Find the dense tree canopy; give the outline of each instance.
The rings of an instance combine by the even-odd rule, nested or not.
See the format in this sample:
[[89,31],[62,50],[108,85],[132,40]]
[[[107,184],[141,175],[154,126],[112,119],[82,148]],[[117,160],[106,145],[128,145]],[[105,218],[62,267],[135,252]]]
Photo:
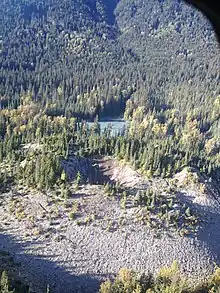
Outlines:
[[22,1],[4,0],[1,5],[0,64],[0,87],[1,107],[9,106],[13,108],[20,104],[20,97],[29,90],[34,100],[46,107],[49,115],[70,114],[81,117],[93,117],[97,115],[119,115],[124,112],[125,104],[128,99],[141,106],[155,105],[160,106],[168,105],[182,111],[186,111],[202,103],[209,107],[219,93],[219,53],[216,40],[210,24],[201,13],[192,8],[187,6],[184,2],[173,0],[162,1],[116,0],[110,2],[103,0],[74,0],[60,1],[56,0],[38,1],[34,0]]
[[[123,0],[119,1],[89,0],[68,0],[64,1],[52,0],[34,0],[20,1],[3,0],[0,10],[1,19],[0,50],[0,135],[0,157],[2,161],[7,160],[20,162],[27,156],[26,163],[16,165],[20,171],[14,173],[24,176],[16,179],[28,178],[28,184],[45,187],[55,184],[56,178],[61,176],[59,160],[72,153],[82,156],[97,154],[109,154],[130,162],[137,168],[150,176],[170,176],[186,165],[195,166],[209,175],[217,178],[220,164],[219,120],[220,116],[219,83],[219,59],[220,55],[216,39],[210,24],[201,13],[188,6],[183,2],[175,0],[157,1]],[[108,128],[104,133],[100,133],[99,127],[89,129],[84,122],[80,123],[74,118],[94,118],[100,116],[116,116],[123,115],[130,123],[123,136],[110,136]],[[27,155],[22,146],[28,144],[41,145]]]

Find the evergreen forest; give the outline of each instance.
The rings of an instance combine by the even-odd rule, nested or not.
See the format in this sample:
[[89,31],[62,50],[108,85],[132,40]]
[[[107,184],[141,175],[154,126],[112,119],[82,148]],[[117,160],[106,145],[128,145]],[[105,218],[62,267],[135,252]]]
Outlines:
[[[94,163],[94,159],[107,157],[127,165],[152,182],[158,178],[165,182],[186,168],[196,170],[220,193],[220,48],[211,24],[202,13],[180,0],[26,0],[1,0],[0,9],[0,194],[8,194],[20,186],[27,188],[28,192],[36,191],[46,194],[50,192],[60,193],[62,199],[71,198],[71,186],[74,178],[75,190],[83,183],[90,183],[79,170],[73,179],[66,171],[65,164],[72,157]],[[219,292],[219,267],[210,279],[197,288],[193,288],[182,282],[175,264],[169,268],[162,269],[158,277],[145,276],[141,279],[133,270],[122,269],[114,281],[107,281],[100,286],[100,293],[146,292]],[[113,133],[111,123],[103,130],[100,125],[100,119],[122,119],[125,123],[124,127]],[[11,279],[5,270],[1,269],[0,292],[12,292]],[[107,196],[112,199],[119,190],[108,182],[102,182]],[[159,210],[160,203],[149,188],[143,200],[152,197],[154,211]],[[76,212],[71,210],[68,220],[74,220]],[[187,207],[188,218],[192,218],[191,211]],[[125,189],[121,193],[127,201]],[[20,220],[26,217],[20,212]],[[123,205],[123,197],[119,203]],[[23,288],[20,292],[28,292]]]

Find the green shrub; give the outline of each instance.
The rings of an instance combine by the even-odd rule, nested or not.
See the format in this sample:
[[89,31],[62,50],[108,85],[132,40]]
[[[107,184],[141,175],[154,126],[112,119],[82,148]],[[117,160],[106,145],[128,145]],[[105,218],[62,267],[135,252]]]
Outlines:
[[207,282],[204,282],[196,287],[190,286],[189,280],[184,278],[183,277],[180,272],[179,267],[176,261],[169,267],[165,267],[160,270],[156,278],[154,278],[150,275],[140,275],[132,270],[122,268],[119,272],[115,280],[112,282],[108,280],[102,284],[101,284],[100,288],[99,293],[220,293],[220,268],[216,268],[215,272],[213,274]]
[[[29,286],[23,284],[23,283],[16,279],[11,277],[10,275],[10,279],[8,273],[4,270],[5,271],[2,271],[0,279],[0,293],[26,293],[30,292],[29,290]],[[1,273],[1,269],[0,267],[0,271]]]
[[1,293],[13,293],[13,291],[10,291],[9,288],[9,279],[6,271],[3,271],[1,275],[0,285]]

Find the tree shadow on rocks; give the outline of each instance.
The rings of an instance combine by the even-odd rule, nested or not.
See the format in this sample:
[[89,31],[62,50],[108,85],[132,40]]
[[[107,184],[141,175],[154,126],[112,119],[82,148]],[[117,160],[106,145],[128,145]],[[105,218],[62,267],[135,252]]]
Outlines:
[[206,250],[217,265],[220,265],[220,207],[218,202],[213,198],[211,200],[212,204],[208,205],[202,204],[195,202],[195,196],[191,195],[189,196],[181,192],[177,192],[177,196],[180,201],[187,204],[191,210],[198,214],[199,218],[199,228],[197,234],[191,237],[201,246],[201,248]]
[[[5,234],[0,234],[0,270],[5,269],[9,271],[13,270],[14,274],[20,279],[30,286],[30,292],[35,293],[46,293],[49,286],[50,290],[49,293],[93,293],[98,292],[101,281],[107,277],[103,275],[92,275],[88,274],[74,275],[74,268],[69,268],[73,273],[68,272],[57,263],[48,259],[50,256],[38,256],[28,253],[27,250],[29,246],[33,245],[33,242],[20,242],[13,237]],[[9,262],[5,260],[5,256],[9,257]],[[39,241],[38,245],[40,245]]]

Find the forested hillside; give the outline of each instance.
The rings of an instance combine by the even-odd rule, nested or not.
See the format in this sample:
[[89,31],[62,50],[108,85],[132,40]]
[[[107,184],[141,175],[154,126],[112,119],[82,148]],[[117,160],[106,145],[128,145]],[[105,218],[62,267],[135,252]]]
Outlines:
[[[74,0],[60,1],[56,0],[40,1],[18,1],[4,0],[1,6],[1,21],[0,82],[1,108],[13,109],[25,104],[33,102],[49,116],[64,115],[68,117],[93,118],[97,115],[102,116],[115,116],[124,115],[125,119],[131,121],[127,142],[116,144],[116,153],[126,153],[126,159],[134,163],[135,167],[153,173],[166,175],[181,169],[184,165],[196,166],[209,174],[219,168],[219,120],[220,112],[219,89],[219,49],[211,26],[202,14],[180,1],[131,1],[125,0],[108,2],[103,0],[96,1]],[[3,110],[1,114],[1,134],[3,139],[12,134],[6,130],[13,125]],[[150,146],[159,146],[155,150]],[[27,124],[28,120],[21,123]]]
[[[11,273],[10,267],[1,256],[13,254],[19,266],[16,274],[22,279],[27,275],[27,283],[37,287],[36,292],[74,292],[97,292],[99,282],[116,274],[122,266],[126,266],[115,280],[103,283],[99,292],[183,292],[219,292],[219,268],[210,280],[203,280],[214,271],[215,266],[220,264],[220,187],[220,48],[210,24],[202,14],[182,1],[176,0],[2,0],[0,4],[0,234],[0,291],[11,291],[5,270]],[[175,266],[162,270],[164,278],[150,276],[147,271],[154,273],[161,266],[170,264],[175,260],[179,261],[181,270],[203,285],[197,288],[182,283]],[[110,124],[104,130],[100,121],[107,122],[111,119],[124,124],[117,133]],[[130,268],[147,273],[149,284],[142,280]],[[17,266],[10,260],[12,268]]]
[[193,107],[199,107],[202,103],[206,108],[213,104],[213,100],[219,92],[219,54],[217,42],[210,24],[201,13],[188,6],[184,2],[171,0],[163,1],[115,0],[110,2],[103,0],[74,0],[60,1],[56,0],[38,1],[34,0],[20,1],[4,0],[1,6],[0,41],[0,84],[1,106],[16,107],[20,102],[20,98],[24,92],[29,91],[34,99],[46,107],[51,115],[56,115],[62,113],[83,117],[93,117],[97,114],[102,115],[119,115],[124,113],[126,100],[131,99],[129,106],[134,101],[133,109],[137,106],[151,107],[165,105],[186,112]]

